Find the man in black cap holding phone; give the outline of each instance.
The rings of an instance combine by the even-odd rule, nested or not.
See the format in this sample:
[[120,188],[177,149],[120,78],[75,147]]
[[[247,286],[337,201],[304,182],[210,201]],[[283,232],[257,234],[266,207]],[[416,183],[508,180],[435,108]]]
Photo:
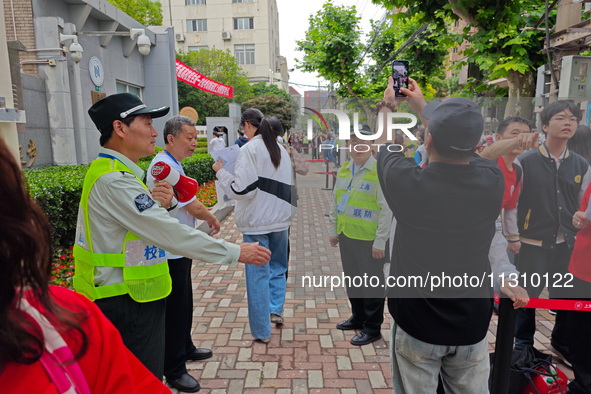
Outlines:
[[[236,245],[212,238],[201,232],[183,225],[167,213],[176,207],[172,186],[165,182],[159,183],[150,193],[143,182],[144,171],[135,164],[140,158],[154,154],[155,140],[158,134],[152,125],[152,119],[166,115],[169,107],[149,108],[135,95],[123,93],[109,96],[96,103],[87,111],[101,134],[100,143],[102,147],[98,158],[92,162],[85,178],[79,210],[74,253],[75,264],[74,289],[92,300],[118,329],[125,344],[152,373],[162,380],[164,356],[165,297],[171,292],[171,282],[164,250],[205,262],[229,264],[238,261],[259,266],[269,261],[270,252],[257,244]],[[194,392],[200,389],[199,383],[188,374],[168,384],[184,391]]]
[[[412,158],[405,158],[403,154],[382,148],[377,157],[377,168],[380,185],[397,221],[389,276],[396,278],[421,278],[414,285],[388,288],[388,306],[392,319],[392,376],[394,391],[398,393],[436,392],[439,374],[447,392],[488,393],[489,364],[487,331],[492,311],[492,302],[488,254],[495,231],[495,221],[500,212],[504,187],[502,171],[492,162],[474,156],[474,150],[480,139],[484,124],[479,106],[466,98],[456,97],[440,102],[426,103],[416,81],[410,79],[411,89],[401,88],[414,111],[420,115],[424,125],[428,125],[425,142],[430,164],[423,168],[418,167]],[[452,277],[484,277],[486,282],[481,287],[455,282],[437,287],[431,286],[444,276]],[[393,81],[390,77],[380,116],[392,110],[394,103]]]

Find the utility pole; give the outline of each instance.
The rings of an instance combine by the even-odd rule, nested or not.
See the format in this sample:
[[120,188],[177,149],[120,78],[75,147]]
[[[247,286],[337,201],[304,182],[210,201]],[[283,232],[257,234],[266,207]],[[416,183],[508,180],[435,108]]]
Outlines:
[[[545,50],[551,50],[556,54],[556,58],[549,67],[554,68],[556,80],[560,81],[561,60],[561,56],[576,55],[580,52],[579,48],[573,49],[567,49],[571,41],[588,37],[591,33],[578,31],[584,27],[575,26],[581,23],[582,2],[573,0],[563,0],[558,3],[556,22],[554,32],[550,37],[550,48],[546,47]],[[558,89],[553,80],[550,89],[550,101],[556,100],[558,93]],[[577,27],[576,31],[572,28]],[[566,48],[561,49],[562,45]]]
[[572,0],[562,0],[557,6],[557,17],[556,21],[555,30],[557,32],[567,29],[580,22],[581,20],[582,4],[581,0],[576,2]]

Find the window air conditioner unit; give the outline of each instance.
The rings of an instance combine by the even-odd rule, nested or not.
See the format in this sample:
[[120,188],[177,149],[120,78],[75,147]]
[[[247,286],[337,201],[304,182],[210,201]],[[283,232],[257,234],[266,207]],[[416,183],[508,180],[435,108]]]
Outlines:
[[231,32],[229,31],[223,31],[222,34],[222,39],[225,40],[230,40],[231,38]]
[[178,33],[180,34],[176,34],[176,41],[179,42],[184,42],[185,40],[185,35],[182,33]]

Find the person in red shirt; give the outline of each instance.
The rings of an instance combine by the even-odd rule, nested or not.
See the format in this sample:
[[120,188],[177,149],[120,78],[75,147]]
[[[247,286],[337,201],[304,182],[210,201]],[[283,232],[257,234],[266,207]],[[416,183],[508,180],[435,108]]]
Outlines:
[[[574,379],[569,385],[569,394],[588,393],[591,388],[591,344],[589,337],[591,333],[591,311],[567,311],[568,317],[567,337],[568,337],[569,358],[574,374]],[[591,187],[588,187],[583,197],[580,210],[573,215],[573,226],[579,230],[574,246],[568,270],[573,275],[572,284],[576,290],[575,299],[591,302],[591,221],[587,218],[591,209],[589,205],[591,192]]]
[[0,301],[0,385],[3,393],[44,393],[48,394],[74,392],[83,394],[92,393],[170,393],[169,389],[160,381],[125,347],[118,331],[93,303],[85,297],[67,289],[49,285],[52,259],[52,245],[49,222],[40,208],[27,193],[19,164],[0,137],[0,171],[3,175],[3,191],[0,196]]
[[579,229],[572,254],[568,270],[577,278],[590,284],[587,287],[591,288],[591,225],[591,221],[586,215],[586,211],[591,211],[591,207],[589,207],[591,191],[591,187],[588,187],[583,197],[581,205],[581,210],[576,212],[573,218],[573,224],[575,228]]
[[[569,385],[569,393],[575,394],[582,393],[589,393],[591,389],[591,344],[589,337],[591,333],[591,311],[567,311],[568,317],[567,337],[569,338],[569,360],[572,364],[574,379]],[[573,276],[572,284],[576,291],[574,297],[579,300],[591,301],[591,222],[589,218],[591,214],[590,200],[591,194],[591,187],[588,187],[583,196],[580,209],[573,216],[573,226],[579,230],[577,234],[568,269]],[[583,125],[579,125],[575,134],[569,141],[567,145],[569,149],[580,155],[591,163],[591,129]]]
[[[521,168],[517,166],[513,163],[517,156],[523,152],[523,148],[518,147],[504,154],[498,158],[497,162],[503,173],[505,181],[505,188],[501,213],[503,225],[503,232],[509,243],[508,250],[513,254],[509,256],[512,263],[514,254],[518,254],[521,245],[517,234],[511,236],[507,230],[508,224],[503,214],[507,210],[516,209],[521,183]],[[531,124],[527,119],[517,116],[513,116],[507,118],[500,122],[497,131],[496,140],[499,141],[517,138],[521,134],[531,132]]]

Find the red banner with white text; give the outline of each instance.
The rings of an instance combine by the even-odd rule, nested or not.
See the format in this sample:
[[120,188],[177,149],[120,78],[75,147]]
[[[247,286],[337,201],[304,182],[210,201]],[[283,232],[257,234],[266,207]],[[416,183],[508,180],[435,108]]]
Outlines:
[[223,85],[204,76],[176,59],[176,75],[178,79],[190,85],[202,90],[218,95],[231,98],[233,97],[233,88],[230,86]]

